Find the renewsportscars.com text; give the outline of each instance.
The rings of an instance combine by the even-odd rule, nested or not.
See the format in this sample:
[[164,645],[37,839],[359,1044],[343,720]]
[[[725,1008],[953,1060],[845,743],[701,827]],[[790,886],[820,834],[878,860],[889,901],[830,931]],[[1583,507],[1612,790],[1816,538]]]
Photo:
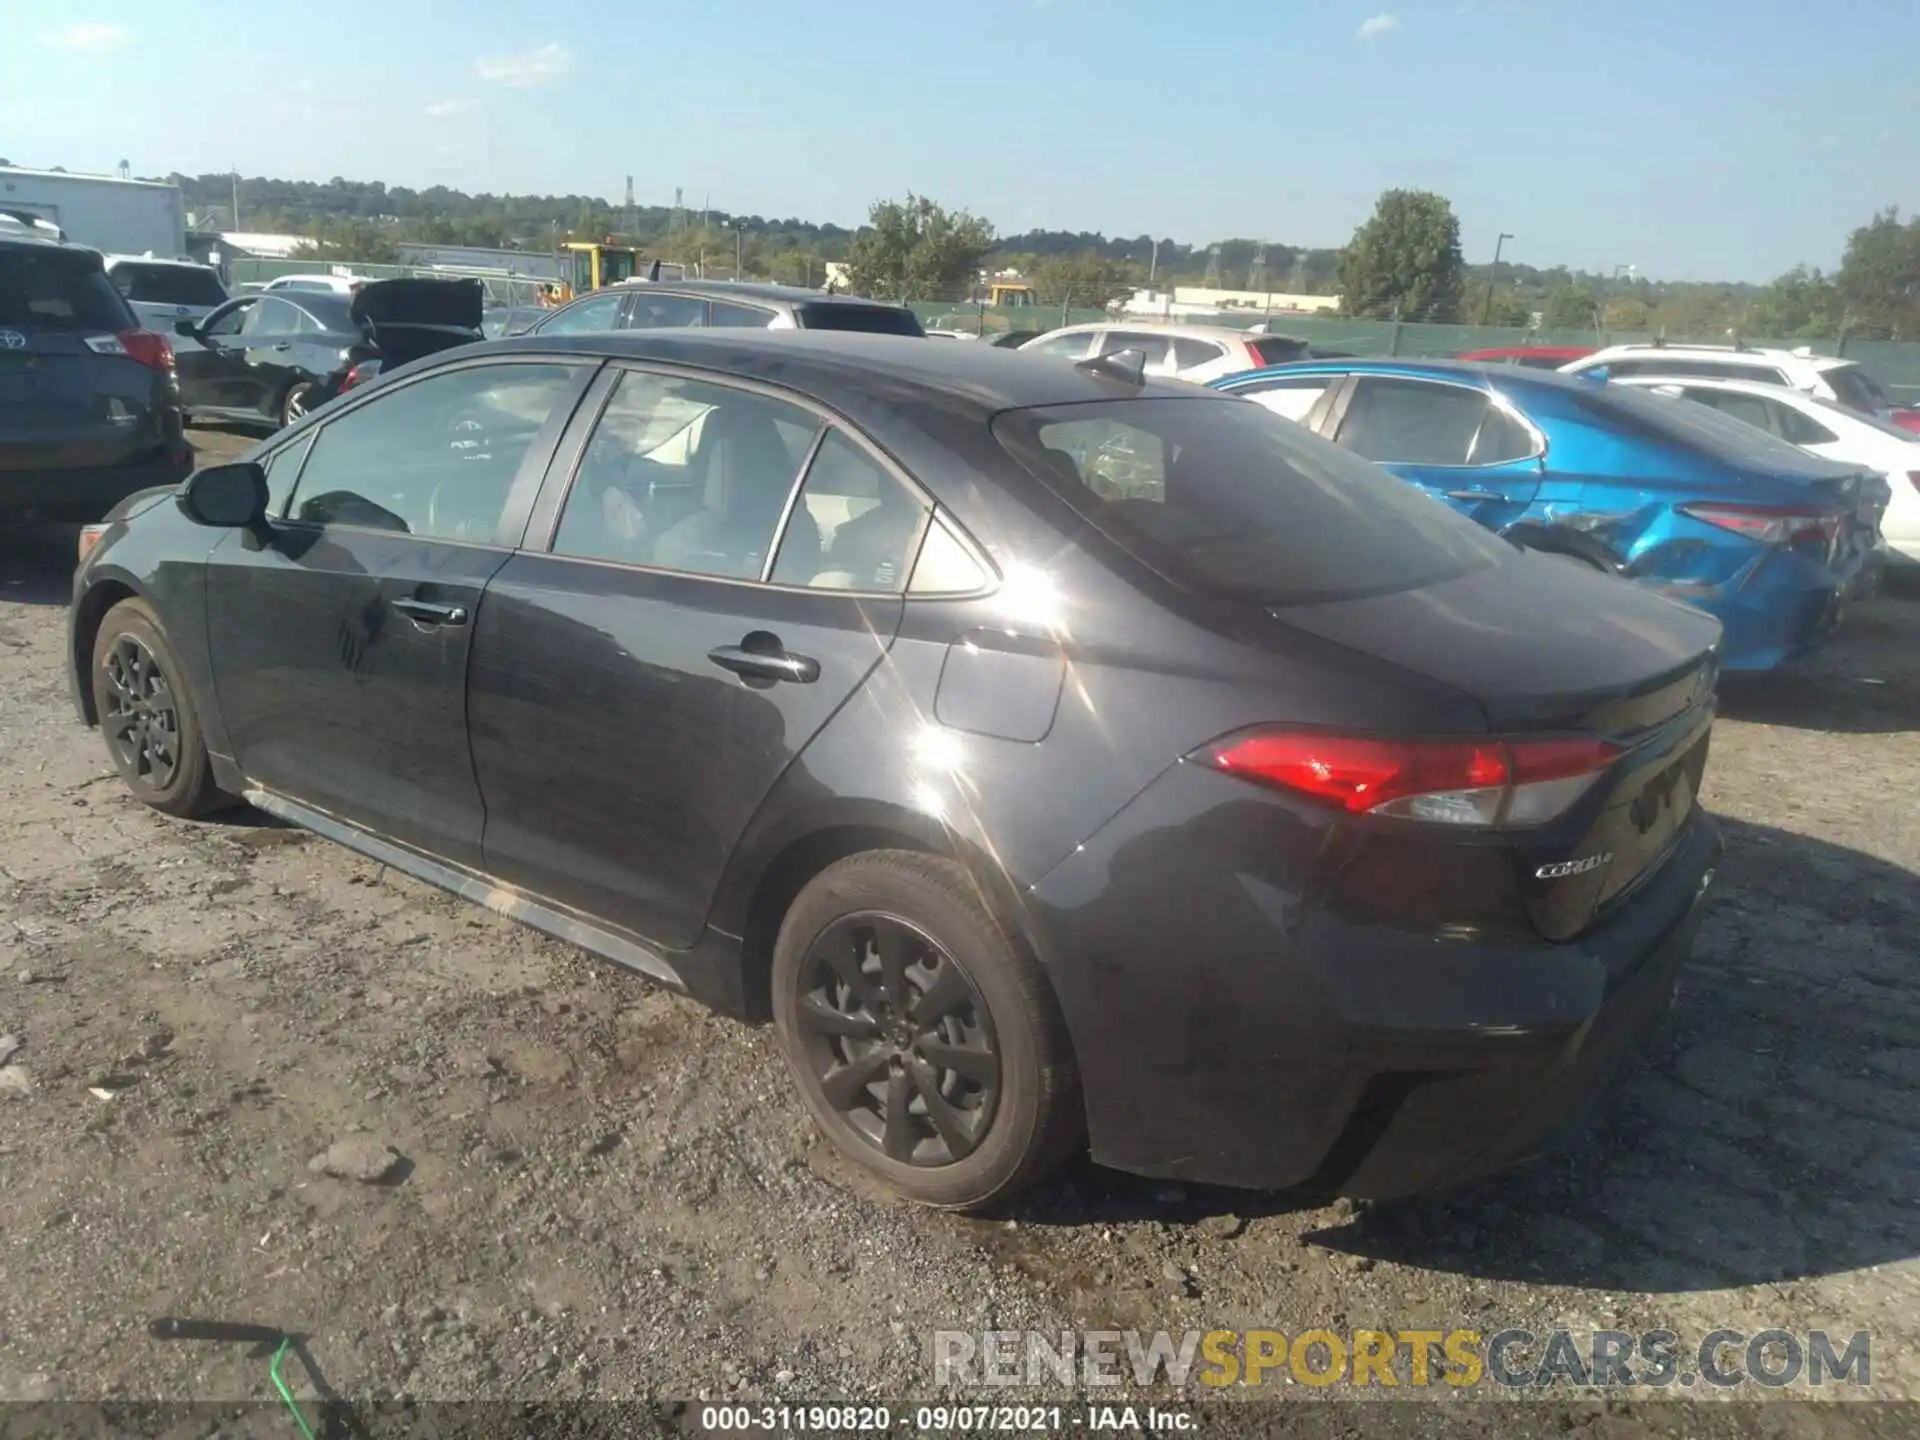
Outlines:
[[1686,1388],[1870,1386],[1870,1333],[1714,1330],[1689,1342],[1674,1331],[1533,1331],[1513,1328],[1490,1332],[1461,1329],[1351,1330],[1309,1329],[1290,1335],[1276,1330],[1156,1332],[1149,1337],[1133,1331],[938,1331],[932,1339],[933,1380],[940,1388],[1152,1385],[1220,1387],[1277,1384],[1395,1388],[1500,1386],[1514,1390],[1570,1386]]

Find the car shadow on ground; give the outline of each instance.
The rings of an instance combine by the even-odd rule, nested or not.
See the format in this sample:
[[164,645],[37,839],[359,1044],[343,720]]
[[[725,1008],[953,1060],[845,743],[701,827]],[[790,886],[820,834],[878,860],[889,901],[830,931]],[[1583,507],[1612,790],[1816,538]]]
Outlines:
[[74,525],[37,524],[22,526],[0,526],[0,603],[65,606],[70,598],[80,526]]
[[[1862,853],[1763,826],[1726,819],[1727,855],[1672,1021],[1605,1103],[1596,1124],[1569,1148],[1516,1170],[1440,1196],[1358,1206],[1349,1218],[1305,1237],[1315,1247],[1471,1277],[1647,1293],[1704,1290],[1833,1274],[1920,1256],[1920,1023],[1910,946],[1920,927],[1920,876]],[[1165,1184],[1122,1176],[1082,1163],[1039,1191],[1017,1213],[1023,1224],[1081,1224],[1148,1219],[1181,1224],[1229,1214],[1243,1219],[1318,1207],[1319,1199]]]
[[1829,645],[1806,660],[1775,673],[1722,675],[1719,692],[1720,711],[1727,718],[1757,724],[1849,734],[1901,733],[1920,729],[1920,587],[1889,583],[1888,593],[1858,605]]

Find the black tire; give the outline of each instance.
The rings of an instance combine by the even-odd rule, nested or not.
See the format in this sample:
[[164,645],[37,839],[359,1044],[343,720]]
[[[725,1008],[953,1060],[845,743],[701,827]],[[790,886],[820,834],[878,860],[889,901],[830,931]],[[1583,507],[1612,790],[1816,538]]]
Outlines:
[[[915,1202],[942,1209],[975,1210],[994,1206],[1031,1184],[1082,1141],[1085,1115],[1069,1041],[1052,989],[1019,932],[992,914],[961,865],[912,851],[873,851],[840,860],[817,876],[799,893],[780,927],[772,964],[772,1009],[783,1052],[803,1100],[838,1152]],[[907,998],[895,1011],[880,946],[881,934],[892,944],[894,981]],[[850,959],[865,988],[855,992],[841,967]],[[845,1110],[829,1098],[827,1085],[838,1077]],[[900,1136],[892,1129],[898,1092]],[[945,1103],[936,1124],[935,1098]]]
[[295,382],[283,396],[280,408],[280,426],[284,428],[291,425],[304,416],[319,399],[319,387],[310,382]]
[[90,677],[96,712],[111,759],[131,792],[145,804],[173,816],[195,819],[234,804],[234,800],[216,787],[196,710],[182,678],[184,671],[149,603],[130,597],[109,609],[95,638]]

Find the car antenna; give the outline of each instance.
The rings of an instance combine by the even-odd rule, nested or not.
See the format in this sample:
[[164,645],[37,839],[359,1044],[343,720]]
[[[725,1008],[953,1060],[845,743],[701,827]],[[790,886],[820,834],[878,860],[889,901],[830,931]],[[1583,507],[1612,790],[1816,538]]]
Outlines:
[[1117,380],[1136,387],[1144,386],[1146,382],[1145,370],[1146,356],[1144,350],[1130,348],[1075,362],[1075,368],[1083,373],[1099,377]]

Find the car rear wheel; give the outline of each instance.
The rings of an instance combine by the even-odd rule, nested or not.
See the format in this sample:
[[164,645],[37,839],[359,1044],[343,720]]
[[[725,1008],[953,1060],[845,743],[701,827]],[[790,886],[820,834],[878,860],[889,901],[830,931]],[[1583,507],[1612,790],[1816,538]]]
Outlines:
[[785,1058],[807,1105],[835,1149],[909,1198],[942,1209],[980,1209],[1010,1197],[1037,1178],[1081,1140],[1084,1118],[1070,1046],[1049,984],[1018,932],[991,915],[960,865],[907,850],[857,854],[830,866],[802,890],[785,918],[775,945],[772,980],[774,1018]]
[[309,382],[296,382],[287,392],[281,404],[281,427],[289,426],[305,416],[318,397],[318,387]]
[[138,598],[121,601],[107,613],[96,636],[92,662],[92,692],[100,726],[115,767],[135,797],[159,811],[189,819],[216,811],[234,802],[215,786],[198,718],[182,680],[182,668],[149,604]]

